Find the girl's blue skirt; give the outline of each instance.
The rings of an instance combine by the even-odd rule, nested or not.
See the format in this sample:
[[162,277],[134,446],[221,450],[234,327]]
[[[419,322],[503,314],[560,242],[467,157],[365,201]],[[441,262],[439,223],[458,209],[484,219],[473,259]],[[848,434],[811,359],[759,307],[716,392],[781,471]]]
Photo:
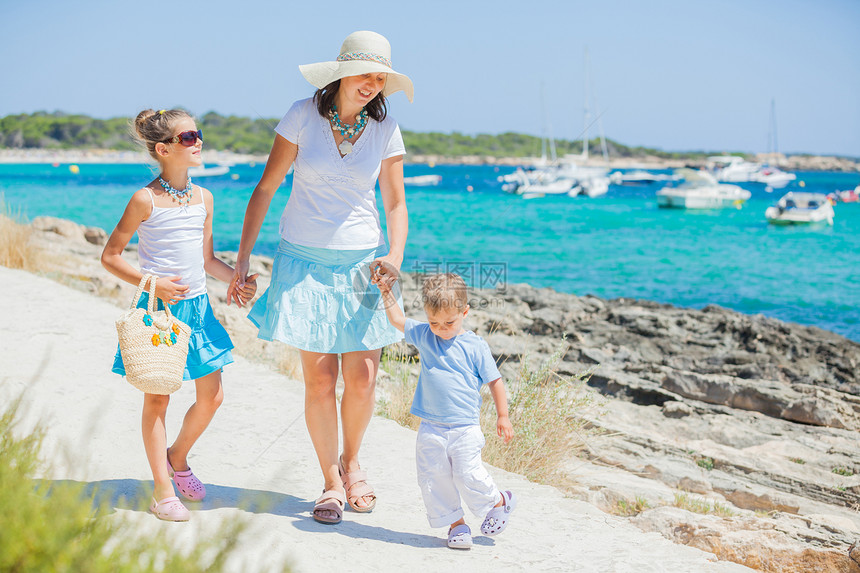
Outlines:
[[[181,300],[174,305],[170,305],[171,313],[191,328],[188,356],[182,380],[198,379],[218,370],[234,361],[231,352],[234,346],[227,332],[214,315],[207,294],[205,293],[191,299]],[[120,351],[118,346],[112,371],[121,375],[126,375]],[[146,308],[149,294],[144,291],[139,300],[137,308]],[[163,308],[162,301],[157,300],[157,308]]]
[[259,329],[259,338],[270,341],[277,340],[299,349],[313,352],[338,354],[348,352],[378,349],[403,339],[403,335],[388,322],[379,289],[370,282],[370,263],[388,252],[387,246],[358,250],[339,250],[301,246],[281,240],[273,264],[271,284],[251,309],[248,317]]

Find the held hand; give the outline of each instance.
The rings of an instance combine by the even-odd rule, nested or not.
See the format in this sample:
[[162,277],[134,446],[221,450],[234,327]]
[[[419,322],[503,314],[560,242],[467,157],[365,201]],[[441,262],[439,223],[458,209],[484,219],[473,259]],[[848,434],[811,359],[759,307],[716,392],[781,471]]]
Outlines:
[[176,304],[179,300],[183,300],[190,287],[186,285],[177,284],[182,279],[178,275],[171,277],[161,277],[156,279],[156,284],[155,293],[156,297],[169,304]]
[[499,416],[497,419],[497,435],[505,441],[506,445],[513,438],[514,434],[513,428],[508,416]]
[[390,291],[393,286],[399,278],[400,263],[390,253],[373,261],[370,265],[372,279],[372,283],[377,285],[383,292]]
[[256,273],[247,277],[243,286],[238,289],[238,298],[237,305],[241,307],[245,305],[248,301],[252,300],[257,290],[257,285],[256,280],[259,275],[260,274]]
[[243,306],[243,301],[241,300],[240,293],[245,287],[249,269],[249,261],[237,261],[234,270],[233,276],[227,290],[227,303],[229,307],[231,301],[236,303],[239,307]]
[[390,296],[392,293],[392,289],[393,285],[387,281],[377,281],[376,272],[372,270],[372,278],[371,282],[377,286],[384,297]]

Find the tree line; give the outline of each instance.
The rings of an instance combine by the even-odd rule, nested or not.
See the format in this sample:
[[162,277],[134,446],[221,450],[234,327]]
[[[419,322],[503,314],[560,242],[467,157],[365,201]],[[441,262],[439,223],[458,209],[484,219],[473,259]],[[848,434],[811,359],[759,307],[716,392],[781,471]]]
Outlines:
[[[120,150],[139,149],[133,138],[130,118],[97,119],[85,115],[67,114],[60,112],[36,112],[31,114],[8,115],[0,119],[0,148],[31,148],[54,149],[93,148]],[[540,137],[518,133],[465,135],[461,133],[417,132],[402,130],[404,142],[411,155],[433,155],[443,157],[475,156],[506,157],[532,157],[541,155],[542,141]],[[272,130],[277,125],[278,119],[250,118],[209,112],[199,118],[199,127],[204,130],[206,146],[212,149],[245,154],[266,154],[270,150],[273,138]],[[651,156],[669,159],[700,158],[705,152],[670,152],[644,147],[632,147],[607,139],[608,153],[613,157],[638,157]],[[582,153],[582,141],[555,140],[558,155]],[[589,141],[590,149],[599,154],[599,139]]]

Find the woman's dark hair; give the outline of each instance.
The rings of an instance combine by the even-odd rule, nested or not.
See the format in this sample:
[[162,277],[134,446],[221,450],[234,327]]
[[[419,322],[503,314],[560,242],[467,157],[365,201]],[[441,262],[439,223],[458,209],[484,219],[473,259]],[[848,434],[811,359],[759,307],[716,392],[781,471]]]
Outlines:
[[[334,103],[334,99],[340,86],[340,81],[339,79],[316,91],[314,95],[314,101],[321,116],[328,119],[328,115]],[[377,96],[366,105],[365,108],[371,118],[379,122],[383,121],[387,115],[387,101],[381,91]]]

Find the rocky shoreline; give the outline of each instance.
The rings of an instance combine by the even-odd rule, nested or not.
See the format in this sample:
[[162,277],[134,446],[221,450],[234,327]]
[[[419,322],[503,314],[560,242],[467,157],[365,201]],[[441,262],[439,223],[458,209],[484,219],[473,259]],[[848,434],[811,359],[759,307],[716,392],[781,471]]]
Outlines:
[[[633,299],[606,300],[517,284],[497,291],[475,290],[467,326],[486,338],[506,378],[514,377],[524,355],[534,362],[545,360],[562,348],[557,370],[565,377],[593,371],[586,384],[603,399],[599,413],[586,414],[597,431],[584,445],[584,457],[572,457],[565,462],[569,493],[609,513],[625,515],[640,528],[761,571],[809,571],[860,572],[860,552],[852,546],[860,536],[860,460],[856,452],[860,429],[860,345],[831,332],[711,306],[697,310]],[[37,242],[53,260],[47,275],[95,294],[113,296],[120,305],[128,304],[132,289],[103,270],[97,260],[106,232],[57,219],[37,218],[33,222]],[[225,285],[210,280],[210,297],[216,312],[244,354],[263,360],[285,362],[283,347],[258,341],[242,310],[225,304]],[[420,319],[419,277],[403,276],[406,313]],[[252,260],[252,270],[262,272],[261,287],[265,287],[272,262],[262,257]],[[709,511],[687,507],[678,500],[700,500]],[[403,352],[415,352],[403,343]],[[234,255],[220,252],[227,261]]]

